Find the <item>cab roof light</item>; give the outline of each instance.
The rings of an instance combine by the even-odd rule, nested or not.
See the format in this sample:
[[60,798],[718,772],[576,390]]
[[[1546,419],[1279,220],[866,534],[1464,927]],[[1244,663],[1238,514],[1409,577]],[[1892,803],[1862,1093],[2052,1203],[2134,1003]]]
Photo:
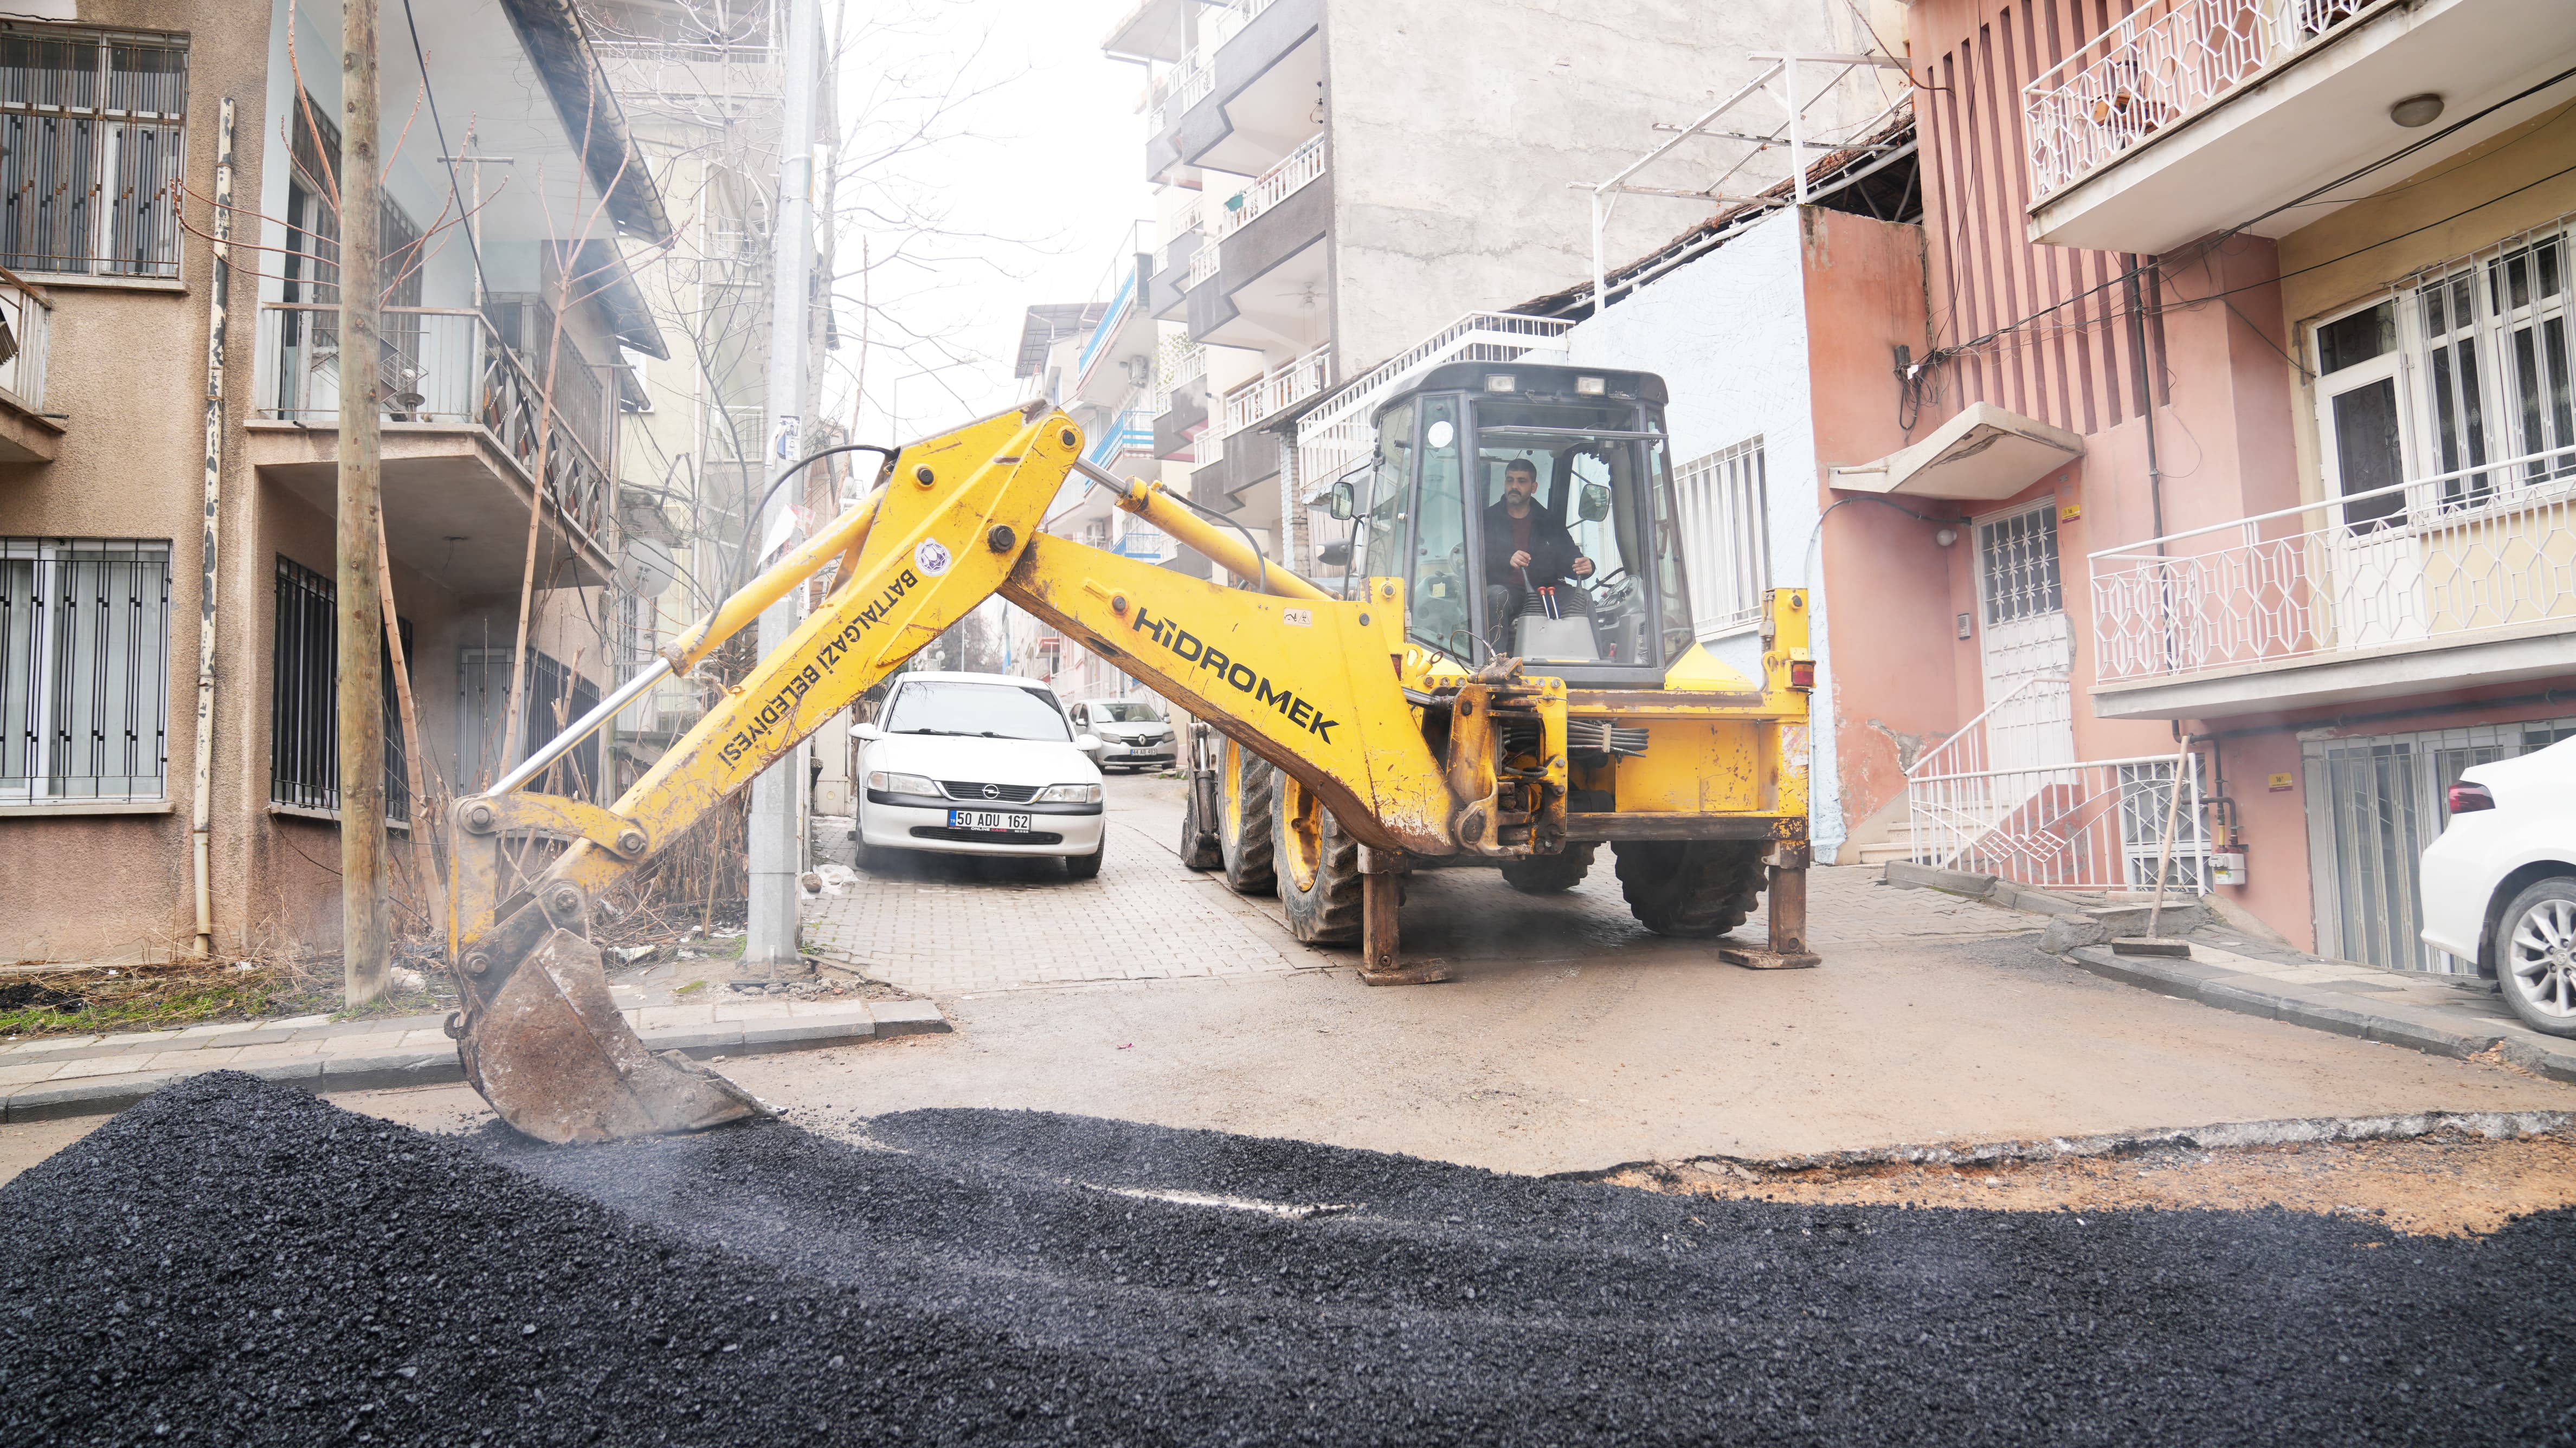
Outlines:
[[1579,376],[1576,380],[1575,392],[1580,396],[1606,396],[1606,378],[1595,376]]
[[1485,391],[1492,393],[1509,393],[1517,390],[1516,377],[1511,374],[1488,374],[1484,380]]

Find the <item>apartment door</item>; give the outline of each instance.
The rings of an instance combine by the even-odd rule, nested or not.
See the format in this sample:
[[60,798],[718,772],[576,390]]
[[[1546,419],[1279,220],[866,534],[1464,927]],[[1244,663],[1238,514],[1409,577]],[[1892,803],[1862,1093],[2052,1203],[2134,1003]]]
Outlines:
[[1981,520],[1976,525],[1985,707],[1987,770],[2031,770],[2071,764],[2075,758],[2068,677],[2072,666],[2072,631],[2064,606],[2055,502],[2053,497],[2036,506]]
[[2318,431],[2324,475],[2335,496],[2346,499],[2325,531],[2327,610],[2315,623],[2320,647],[2362,648],[2424,637],[2423,576],[2417,541],[2409,529],[2409,495],[2406,489],[2403,353],[2398,344],[2398,304],[2393,298],[2318,326]]

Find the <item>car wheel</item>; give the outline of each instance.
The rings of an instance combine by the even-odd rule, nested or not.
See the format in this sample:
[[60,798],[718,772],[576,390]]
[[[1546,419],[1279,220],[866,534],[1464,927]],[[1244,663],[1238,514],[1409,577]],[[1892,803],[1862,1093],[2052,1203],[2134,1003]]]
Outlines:
[[885,873],[891,869],[898,851],[885,847],[873,846],[866,840],[859,824],[855,820],[852,832],[852,850],[854,867],[861,872],[876,874]]
[[1104,826],[1099,844],[1091,854],[1065,857],[1065,864],[1069,879],[1080,881],[1097,878],[1105,860],[1106,831]]
[[2517,1017],[2532,1030],[2559,1037],[2576,1037],[2576,878],[2554,877],[2534,882],[2515,895],[2502,912],[2489,951],[2500,990]]

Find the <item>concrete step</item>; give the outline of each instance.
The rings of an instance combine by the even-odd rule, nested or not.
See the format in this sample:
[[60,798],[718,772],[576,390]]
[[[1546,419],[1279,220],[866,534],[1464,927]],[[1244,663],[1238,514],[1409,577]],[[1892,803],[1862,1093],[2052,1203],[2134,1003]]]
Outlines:
[[1889,842],[1859,846],[1856,855],[1857,863],[1864,865],[1882,865],[1891,861],[1907,860],[1912,858],[1913,846],[1910,840],[1898,840]]

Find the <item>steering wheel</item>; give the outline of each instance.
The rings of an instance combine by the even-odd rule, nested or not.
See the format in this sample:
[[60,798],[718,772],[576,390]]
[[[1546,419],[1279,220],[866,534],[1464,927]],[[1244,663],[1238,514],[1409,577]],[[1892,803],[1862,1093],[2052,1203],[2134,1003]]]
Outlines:
[[1598,573],[1590,579],[1578,580],[1578,584],[1595,593],[1608,588],[1618,579],[1627,575],[1630,570],[1623,564],[1605,573]]

